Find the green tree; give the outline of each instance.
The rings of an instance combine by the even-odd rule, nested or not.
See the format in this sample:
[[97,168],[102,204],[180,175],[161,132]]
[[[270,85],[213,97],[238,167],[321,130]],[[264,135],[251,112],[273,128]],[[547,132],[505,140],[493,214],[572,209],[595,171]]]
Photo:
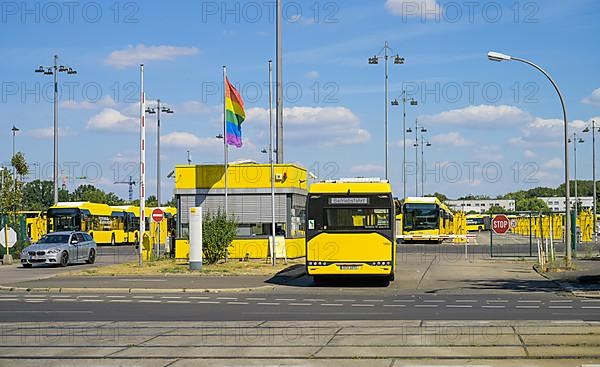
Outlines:
[[522,198],[516,201],[516,210],[520,211],[543,212],[541,213],[549,212],[550,210],[546,203],[542,200],[538,198],[534,197],[530,197],[528,198]]
[[493,205],[493,206],[489,208],[487,212],[490,214],[505,214],[509,212],[509,211],[502,207],[498,205]]
[[204,215],[202,232],[203,236],[203,256],[208,264],[213,264],[225,257],[231,243],[236,235],[237,225],[235,220],[226,216],[224,212],[219,209],[215,215],[211,215],[210,211]]
[[44,210],[53,205],[53,182],[45,180],[43,181],[38,179],[24,184],[23,190],[24,196],[24,208],[28,210]]
[[435,197],[439,200],[443,202],[447,201],[448,199],[448,198],[445,194],[437,192],[433,193],[435,194],[429,194],[424,196],[429,197]]

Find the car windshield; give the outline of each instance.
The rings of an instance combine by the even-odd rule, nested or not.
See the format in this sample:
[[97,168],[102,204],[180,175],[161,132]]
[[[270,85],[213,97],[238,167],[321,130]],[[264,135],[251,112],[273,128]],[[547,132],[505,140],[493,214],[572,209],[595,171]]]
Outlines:
[[70,236],[66,234],[62,235],[48,235],[41,238],[38,243],[45,244],[53,244],[64,243],[68,243],[69,239]]

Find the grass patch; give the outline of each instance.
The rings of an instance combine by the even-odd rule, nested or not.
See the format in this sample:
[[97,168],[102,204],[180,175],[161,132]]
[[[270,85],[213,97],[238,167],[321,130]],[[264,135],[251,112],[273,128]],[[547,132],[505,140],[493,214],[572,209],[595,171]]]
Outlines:
[[144,262],[143,266],[139,267],[137,262],[130,262],[98,267],[90,269],[68,272],[66,276],[124,276],[179,275],[230,276],[253,275],[267,276],[274,275],[278,272],[291,266],[299,264],[304,264],[304,258],[287,260],[287,264],[280,259],[275,267],[263,260],[251,260],[245,261],[231,260],[226,263],[222,261],[211,265],[203,265],[202,271],[190,271],[188,262],[177,261],[170,259],[163,259],[155,261]]

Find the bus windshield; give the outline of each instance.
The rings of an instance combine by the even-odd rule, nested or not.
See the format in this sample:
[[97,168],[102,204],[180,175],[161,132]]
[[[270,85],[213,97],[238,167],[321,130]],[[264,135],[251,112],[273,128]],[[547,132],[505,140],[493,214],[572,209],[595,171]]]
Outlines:
[[377,229],[390,229],[391,222],[390,219],[390,209],[380,208],[325,208],[325,218],[324,229],[329,230],[354,230]]
[[484,224],[484,222],[483,218],[468,218],[466,219],[467,225],[480,225]]
[[437,229],[439,224],[439,207],[435,204],[409,204],[404,205],[404,225],[403,223],[404,230],[428,230]]
[[81,218],[79,214],[79,210],[72,208],[54,208],[48,210],[47,214],[48,222],[48,230],[56,232],[61,231],[73,231],[80,230],[81,222]]

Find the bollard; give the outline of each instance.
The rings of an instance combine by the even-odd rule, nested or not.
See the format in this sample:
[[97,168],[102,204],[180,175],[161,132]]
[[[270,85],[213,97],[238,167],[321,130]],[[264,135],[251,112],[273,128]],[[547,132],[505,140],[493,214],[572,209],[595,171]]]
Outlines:
[[189,270],[202,270],[202,244],[203,240],[202,233],[202,223],[203,219],[201,207],[194,207],[190,208],[189,237],[190,242],[189,259]]

